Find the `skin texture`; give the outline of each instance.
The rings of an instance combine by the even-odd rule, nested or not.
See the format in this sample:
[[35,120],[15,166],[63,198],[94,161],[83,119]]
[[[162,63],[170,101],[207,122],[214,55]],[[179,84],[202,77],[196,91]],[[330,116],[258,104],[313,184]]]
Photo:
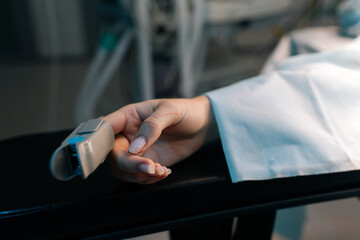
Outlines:
[[[190,155],[200,148],[203,143],[207,131],[210,124],[211,114],[211,109],[209,100],[205,95],[190,99],[156,99],[128,105],[102,118],[111,123],[116,137],[114,147],[109,158],[114,176],[124,181],[145,184],[151,184],[167,177],[172,172],[168,167],[182,160]],[[139,151],[129,153],[129,147],[133,150],[136,143],[132,143],[132,147],[129,145],[138,137],[142,138],[137,143],[146,143]]]

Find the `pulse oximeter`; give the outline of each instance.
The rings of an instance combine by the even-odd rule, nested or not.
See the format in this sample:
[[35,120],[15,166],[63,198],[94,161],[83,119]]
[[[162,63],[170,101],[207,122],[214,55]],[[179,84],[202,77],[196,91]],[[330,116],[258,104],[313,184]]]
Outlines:
[[50,170],[55,179],[64,181],[68,180],[78,175],[85,179],[102,163],[103,163],[114,144],[114,134],[111,124],[100,119],[92,119],[80,124],[62,143],[53,153],[50,162]]

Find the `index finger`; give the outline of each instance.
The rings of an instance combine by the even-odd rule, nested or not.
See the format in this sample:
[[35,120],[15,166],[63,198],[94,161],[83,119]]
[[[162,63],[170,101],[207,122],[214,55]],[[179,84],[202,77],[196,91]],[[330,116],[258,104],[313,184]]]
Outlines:
[[121,132],[124,128],[126,124],[126,119],[124,110],[122,108],[104,117],[101,117],[101,119],[110,123],[113,129],[115,135]]

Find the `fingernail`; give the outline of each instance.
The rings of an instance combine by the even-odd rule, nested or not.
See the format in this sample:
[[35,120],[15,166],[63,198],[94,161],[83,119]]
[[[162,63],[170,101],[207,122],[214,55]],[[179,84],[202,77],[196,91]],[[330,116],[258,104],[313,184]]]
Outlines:
[[153,166],[149,164],[140,164],[138,168],[141,169],[139,170],[145,173],[151,174],[155,174],[155,170],[154,166]]
[[129,152],[135,154],[139,152],[140,152],[141,149],[145,146],[146,142],[146,138],[142,136],[138,136],[140,137],[135,138],[132,142],[129,147]]
[[163,175],[165,173],[165,169],[164,171],[163,167],[160,167],[160,166],[155,169],[157,170],[159,175]]
[[166,172],[168,175],[172,173],[172,170],[170,169],[166,169]]

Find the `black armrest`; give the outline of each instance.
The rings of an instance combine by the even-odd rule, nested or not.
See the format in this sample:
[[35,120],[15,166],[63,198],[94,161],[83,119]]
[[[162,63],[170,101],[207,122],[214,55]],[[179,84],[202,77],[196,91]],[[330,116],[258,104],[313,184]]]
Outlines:
[[0,228],[7,233],[28,238],[68,238],[97,237],[101,239],[110,238],[124,238],[167,229],[173,229],[203,222],[212,221],[264,211],[316,202],[360,195],[360,172],[356,171],[341,173],[277,179],[264,181],[249,181],[235,184],[231,183],[220,142],[213,142],[205,146],[190,158],[172,167],[174,173],[165,180],[155,184],[145,186],[121,182],[111,176],[108,164],[103,164],[88,180],[76,179],[66,182],[60,182],[53,179],[48,171],[48,164],[51,153],[70,132],[66,131],[57,133],[39,134],[16,138],[0,142],[1,163],[0,174],[1,198]]

